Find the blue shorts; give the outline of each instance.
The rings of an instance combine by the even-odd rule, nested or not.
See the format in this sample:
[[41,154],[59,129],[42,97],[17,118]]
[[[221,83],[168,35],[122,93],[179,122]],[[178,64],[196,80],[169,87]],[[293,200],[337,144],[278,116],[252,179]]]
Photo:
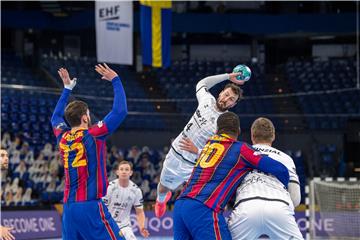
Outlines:
[[63,225],[62,233],[63,237],[63,240],[117,240],[119,239],[124,240],[120,233],[120,230],[116,223],[109,213],[107,208],[104,203],[100,200],[95,200],[91,201],[70,203],[65,203],[64,205],[62,221]]
[[225,219],[221,213],[216,213],[211,209],[201,202],[190,198],[180,199],[175,202],[173,217],[174,221],[174,239],[177,240],[216,240],[220,239],[225,240],[231,240],[231,235],[226,223]]

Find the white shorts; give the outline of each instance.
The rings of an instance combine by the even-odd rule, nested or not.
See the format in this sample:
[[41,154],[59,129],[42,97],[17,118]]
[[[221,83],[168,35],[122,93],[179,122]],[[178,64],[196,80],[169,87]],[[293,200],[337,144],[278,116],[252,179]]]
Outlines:
[[134,234],[131,226],[127,226],[122,228],[121,227],[120,231],[122,235],[123,235],[126,240],[137,240]]
[[194,165],[185,161],[179,156],[171,149],[170,149],[164,161],[163,166],[161,173],[160,179],[160,183],[164,186],[173,191],[177,188],[183,183],[187,181],[190,177],[194,167]]
[[232,212],[228,221],[228,226],[233,240],[252,240],[259,239],[260,236],[266,236],[272,239],[280,240],[282,239],[286,240],[293,239],[291,240],[304,239],[299,229],[294,216],[294,212],[287,204],[277,201],[268,201],[255,199],[240,203]]

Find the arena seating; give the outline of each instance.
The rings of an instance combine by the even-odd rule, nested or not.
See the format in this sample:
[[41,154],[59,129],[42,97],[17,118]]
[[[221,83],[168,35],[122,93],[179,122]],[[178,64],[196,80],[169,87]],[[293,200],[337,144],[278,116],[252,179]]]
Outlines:
[[294,89],[301,91],[333,90],[345,88],[350,88],[355,87],[356,79],[356,60],[352,58],[336,58],[323,61],[325,60],[302,60],[298,59],[290,60],[286,63],[286,71],[289,79],[293,85]]
[[1,90],[1,126],[3,131],[8,131],[15,134],[22,132],[28,142],[38,151],[46,142],[50,142],[54,143],[55,139],[53,138],[50,120],[51,114],[56,104],[58,96],[50,94],[38,93],[33,93],[28,91],[8,89],[2,89]]
[[34,73],[25,65],[23,61],[20,57],[15,55],[12,51],[2,50],[1,55],[1,82],[5,84],[16,84],[32,86],[48,86],[48,83],[39,77],[35,77]]
[[[343,58],[339,59],[331,59],[327,61],[305,60],[289,60],[286,64],[286,73],[287,77],[290,82],[294,92],[302,92],[309,93],[315,91],[322,91],[343,89],[356,87],[356,61],[352,58]],[[359,90],[352,91],[336,92],[329,94],[314,94],[299,96],[298,100],[302,109],[305,114],[322,114],[324,117],[307,117],[308,124],[310,129],[343,129],[346,123],[348,114],[356,114],[360,113],[360,97]],[[330,114],[345,114],[345,116],[329,117]]]

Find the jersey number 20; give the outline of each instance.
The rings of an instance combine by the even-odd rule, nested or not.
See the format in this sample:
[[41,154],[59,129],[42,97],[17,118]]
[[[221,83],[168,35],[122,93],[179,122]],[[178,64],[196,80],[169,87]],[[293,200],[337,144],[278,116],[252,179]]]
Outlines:
[[200,167],[205,168],[213,167],[218,161],[222,155],[225,149],[225,147],[221,144],[217,143],[213,143],[211,144],[209,143],[205,145],[204,150],[201,154],[197,163],[196,164],[197,167],[200,163]]

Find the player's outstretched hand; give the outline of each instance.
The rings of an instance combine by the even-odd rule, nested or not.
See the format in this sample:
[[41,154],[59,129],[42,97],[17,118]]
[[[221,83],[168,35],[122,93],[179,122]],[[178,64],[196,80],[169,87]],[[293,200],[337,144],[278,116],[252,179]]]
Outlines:
[[0,227],[0,239],[3,240],[15,240],[15,238],[11,233],[10,231],[14,228],[9,227],[1,226]]
[[196,154],[198,154],[198,149],[194,144],[189,138],[182,138],[179,142],[180,149]]
[[60,68],[58,71],[58,73],[62,80],[65,88],[70,89],[68,90],[72,90],[75,87],[77,78],[70,79],[69,73],[68,73],[67,69],[63,68]]
[[140,228],[140,232],[143,237],[146,238],[150,236],[150,234],[146,228],[142,228],[141,230]]
[[98,63],[95,67],[95,69],[101,76],[102,74],[102,79],[104,79],[110,81],[117,76],[118,76],[118,74],[110,68],[104,63],[103,65],[99,64]]
[[234,83],[238,85],[242,85],[246,82],[244,81],[238,80],[235,78],[241,74],[242,73],[229,73],[229,80]]

